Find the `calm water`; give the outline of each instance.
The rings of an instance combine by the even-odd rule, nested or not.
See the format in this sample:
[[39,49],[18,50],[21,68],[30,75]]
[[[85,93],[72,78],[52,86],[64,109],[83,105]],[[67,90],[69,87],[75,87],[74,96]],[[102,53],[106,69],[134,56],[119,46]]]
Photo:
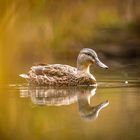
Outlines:
[[0,85],[0,134],[1,140],[11,139],[18,140],[36,140],[41,139],[53,140],[57,139],[66,140],[78,140],[76,139],[85,140],[102,140],[106,139],[111,140],[140,140],[140,91],[140,82],[136,80],[132,80],[125,83],[124,81],[113,81],[99,82],[98,87],[88,87],[66,88],[61,88],[57,89],[38,87],[29,87],[25,84],[20,84]]

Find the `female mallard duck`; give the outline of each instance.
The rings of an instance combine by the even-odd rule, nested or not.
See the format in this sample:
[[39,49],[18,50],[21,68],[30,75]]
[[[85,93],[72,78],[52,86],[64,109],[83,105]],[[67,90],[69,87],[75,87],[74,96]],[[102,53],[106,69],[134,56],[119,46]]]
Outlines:
[[96,84],[96,80],[92,74],[90,72],[90,66],[95,63],[99,66],[103,68],[108,69],[108,67],[99,60],[97,55],[95,51],[91,49],[87,48],[85,48],[80,51],[80,52],[77,59],[77,68],[68,65],[56,64],[48,65],[44,65],[32,66],[31,69],[28,74],[21,74],[20,76],[24,78],[28,81],[30,85],[47,86],[70,86],[87,85],[92,85]]

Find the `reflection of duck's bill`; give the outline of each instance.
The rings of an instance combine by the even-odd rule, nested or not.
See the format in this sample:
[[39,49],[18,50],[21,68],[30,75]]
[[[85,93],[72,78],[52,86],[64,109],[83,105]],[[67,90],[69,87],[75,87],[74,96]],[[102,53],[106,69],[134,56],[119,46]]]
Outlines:
[[104,108],[109,105],[109,101],[107,100],[98,105],[99,112],[102,108]]
[[104,64],[103,64],[97,57],[95,61],[98,66],[102,68],[108,69],[108,66]]

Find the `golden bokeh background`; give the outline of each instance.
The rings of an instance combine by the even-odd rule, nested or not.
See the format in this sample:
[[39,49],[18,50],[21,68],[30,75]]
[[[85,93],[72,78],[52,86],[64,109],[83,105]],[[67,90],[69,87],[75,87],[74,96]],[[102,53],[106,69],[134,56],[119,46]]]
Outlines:
[[126,60],[126,62],[134,61],[136,62],[135,58],[139,58],[140,49],[140,12],[139,8],[140,2],[139,0],[92,0],[85,0],[87,1],[79,0],[21,0],[0,0],[0,82],[16,81],[20,78],[16,77],[19,73],[27,71],[32,64],[36,63],[40,63],[44,62],[49,63],[61,63],[66,61],[67,64],[75,64],[77,54],[81,48],[85,47],[89,47],[94,49],[98,52],[102,59],[115,60]]

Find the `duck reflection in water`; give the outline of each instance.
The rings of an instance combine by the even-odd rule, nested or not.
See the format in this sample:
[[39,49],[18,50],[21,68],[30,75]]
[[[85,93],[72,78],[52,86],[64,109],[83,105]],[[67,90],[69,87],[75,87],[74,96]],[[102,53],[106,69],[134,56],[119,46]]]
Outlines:
[[26,87],[28,88],[22,87],[20,90],[20,97],[30,97],[33,104],[39,105],[56,106],[69,105],[75,103],[79,104],[78,105],[79,113],[82,119],[87,120],[94,120],[98,117],[100,110],[101,110],[109,104],[109,102],[108,100],[104,101],[99,104],[95,106],[91,106],[90,103],[91,97],[93,97],[95,95],[96,91],[96,87],[75,87],[63,89],[56,89],[41,87]]

